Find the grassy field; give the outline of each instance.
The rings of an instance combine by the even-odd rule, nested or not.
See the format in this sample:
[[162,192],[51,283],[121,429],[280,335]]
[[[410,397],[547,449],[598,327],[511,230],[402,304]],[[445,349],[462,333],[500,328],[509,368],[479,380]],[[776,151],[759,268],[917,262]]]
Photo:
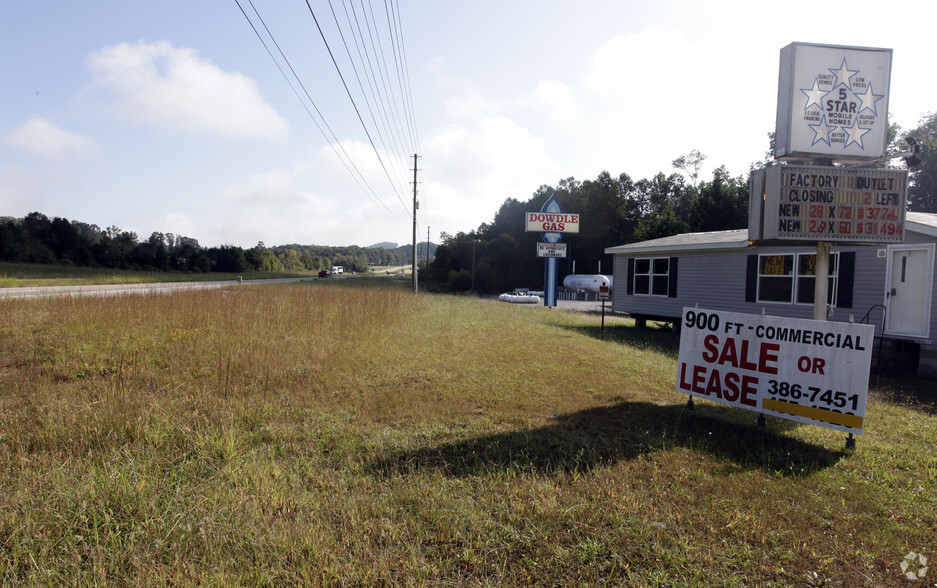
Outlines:
[[666,331],[636,330],[627,319],[607,316],[604,335],[592,315],[446,296],[414,295],[403,288],[355,287],[323,282],[121,297],[0,300],[0,580],[4,584],[422,585],[911,586],[900,566],[909,551],[937,559],[937,417],[932,380],[874,380],[865,430],[854,450],[846,451],[843,433],[769,418],[767,429],[756,428],[756,415],[701,401],[691,412],[675,389],[677,341]]

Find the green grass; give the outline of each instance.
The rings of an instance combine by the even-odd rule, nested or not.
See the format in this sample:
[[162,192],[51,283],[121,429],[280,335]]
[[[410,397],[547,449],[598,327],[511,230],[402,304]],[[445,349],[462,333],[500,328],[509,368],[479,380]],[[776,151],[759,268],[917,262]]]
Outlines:
[[414,295],[403,288],[356,282],[356,286],[323,282],[97,299],[0,300],[0,579],[5,584],[211,584],[600,585],[908,585],[898,565],[910,550],[937,557],[937,417],[931,380],[875,380],[864,433],[854,451],[845,451],[843,433],[771,418],[766,429],[756,427],[756,415],[702,401],[690,412],[674,389],[677,343],[669,332],[636,330],[628,319],[607,316],[604,334],[596,316],[455,297]]

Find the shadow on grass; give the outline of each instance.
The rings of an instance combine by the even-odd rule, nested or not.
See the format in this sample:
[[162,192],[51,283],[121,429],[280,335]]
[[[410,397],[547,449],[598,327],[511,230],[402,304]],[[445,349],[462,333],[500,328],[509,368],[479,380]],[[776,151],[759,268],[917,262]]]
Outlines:
[[669,328],[640,328],[630,325],[608,325],[604,330],[599,326],[574,326],[557,324],[558,327],[579,333],[598,340],[645,349],[650,348],[656,350],[674,359],[678,357],[680,339],[679,334],[673,334]]
[[[372,465],[380,473],[405,473],[427,470],[439,470],[450,476],[471,476],[506,470],[542,474],[571,471],[587,471],[595,467],[630,460],[659,451],[682,447],[707,452],[746,469],[759,469],[785,476],[807,476],[834,465],[846,454],[777,434],[777,427],[794,426],[786,421],[769,420],[771,428],[761,429],[753,425],[749,426],[721,418],[721,408],[702,405],[691,411],[680,405],[660,405],[643,402],[624,402],[613,406],[596,408],[558,417],[550,425],[531,430],[500,433],[467,440],[407,451],[375,461]],[[738,410],[730,418],[739,419]]]
[[872,375],[870,382],[870,394],[873,399],[898,405],[929,415],[937,415],[937,380],[924,378],[904,377],[896,377],[880,375]]

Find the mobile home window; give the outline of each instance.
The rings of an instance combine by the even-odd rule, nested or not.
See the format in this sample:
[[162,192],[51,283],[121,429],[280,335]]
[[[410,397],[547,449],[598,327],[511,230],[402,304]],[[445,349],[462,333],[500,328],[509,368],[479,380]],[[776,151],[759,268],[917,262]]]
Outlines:
[[776,255],[759,255],[757,299],[758,302],[776,302],[789,303],[793,302],[794,282],[794,254],[780,254]]
[[670,258],[640,258],[635,260],[634,269],[634,294],[661,296],[668,296],[670,289]]
[[[796,287],[797,291],[796,298],[798,304],[814,304],[816,265],[816,254],[808,254],[804,253],[797,256],[797,282]],[[830,253],[830,261],[828,291],[828,304],[836,306],[838,279],[838,268],[839,264],[838,253]]]

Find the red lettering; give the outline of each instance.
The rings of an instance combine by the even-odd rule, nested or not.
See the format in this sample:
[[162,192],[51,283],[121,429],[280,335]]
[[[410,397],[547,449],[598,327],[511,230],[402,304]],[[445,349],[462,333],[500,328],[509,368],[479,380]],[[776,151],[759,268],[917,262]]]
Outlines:
[[723,364],[730,363],[728,364],[734,367],[738,367],[738,358],[733,338],[728,338],[725,343],[721,354],[718,363]]
[[681,363],[680,368],[680,377],[679,388],[685,390],[690,391],[691,389],[690,383],[686,379],[687,366],[686,363]]
[[719,371],[714,369],[711,373],[707,383],[706,394],[711,395],[714,391],[716,397],[722,399],[722,385]]
[[740,366],[742,369],[753,370],[757,370],[757,365],[753,362],[748,360],[748,354],[749,340],[742,340],[742,352],[741,354],[742,358]]
[[757,403],[755,399],[751,397],[757,395],[757,389],[759,381],[757,377],[746,375],[742,377],[742,385],[740,403],[753,407],[757,407]]
[[703,359],[710,363],[714,363],[718,355],[718,336],[710,334],[704,338],[704,346],[705,350],[702,355]]
[[707,368],[704,366],[694,366],[692,384],[692,391],[701,394],[706,394],[706,391],[701,387],[705,380],[705,376]]
[[813,373],[818,373],[824,376],[825,359],[821,358],[814,358],[813,369]]
[[[763,373],[772,374],[778,374],[777,361],[780,356],[776,353],[772,354],[771,351],[778,352],[780,348],[780,345],[775,343],[765,343],[761,343],[758,366],[758,371]],[[769,365],[769,362],[773,362],[774,365]]]
[[738,401],[739,393],[738,385],[740,376],[735,372],[730,372],[725,377],[725,385],[724,396],[725,400],[732,402]]

